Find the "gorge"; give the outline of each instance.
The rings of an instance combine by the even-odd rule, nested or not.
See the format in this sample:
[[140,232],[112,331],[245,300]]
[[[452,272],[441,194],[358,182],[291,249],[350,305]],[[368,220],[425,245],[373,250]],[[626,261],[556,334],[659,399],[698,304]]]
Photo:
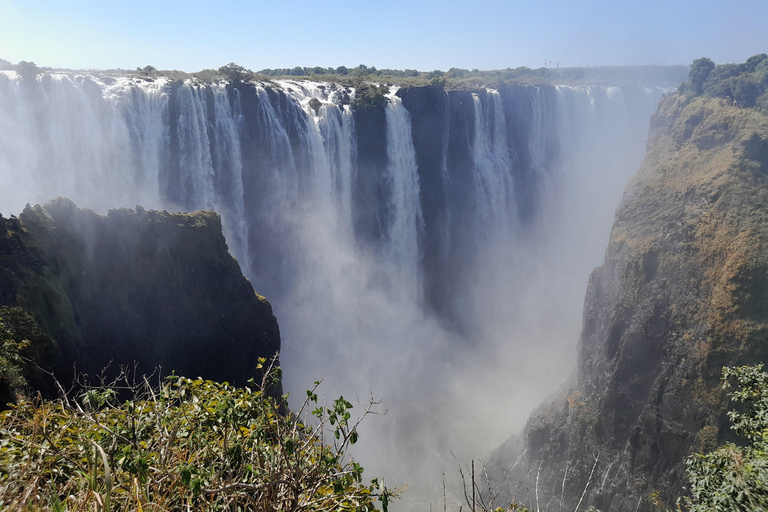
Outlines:
[[[725,412],[729,407],[726,392],[720,384],[724,366],[748,365],[765,362],[768,313],[766,306],[766,248],[768,229],[766,175],[768,159],[768,117],[728,91],[729,97],[702,95],[693,72],[691,82],[661,102],[652,118],[646,158],[619,206],[603,264],[592,273],[587,289],[577,371],[562,389],[534,411],[522,436],[511,439],[494,455],[489,472],[509,500],[515,496],[527,502],[534,486],[543,509],[573,508],[583,494],[586,502],[604,511],[673,510],[687,483],[684,462],[691,454],[709,451],[726,441],[737,441]],[[765,54],[740,65],[740,80],[749,79],[751,73],[766,76]],[[701,78],[707,89],[723,88],[723,72]],[[724,499],[722,509],[760,510],[763,502],[739,507]],[[762,500],[765,480],[743,493]],[[726,471],[725,466],[714,471],[716,475]]]
[[329,396],[373,393],[384,398],[388,414],[361,437],[377,440],[358,449],[368,471],[399,483],[433,481],[455,464],[451,451],[464,460],[497,446],[514,430],[522,427],[530,410],[561,384],[572,370],[588,273],[600,263],[615,209],[627,181],[643,159],[649,119],[665,89],[636,87],[503,85],[496,89],[450,90],[434,87],[376,89],[369,94],[386,100],[359,104],[355,88],[326,83],[287,81],[229,84],[122,76],[52,73],[29,79],[8,71],[0,74],[0,203],[4,216],[62,195],[99,213],[122,207],[179,211],[214,210],[220,214],[227,245],[257,292],[269,298],[281,327],[285,389],[299,394],[323,375]]

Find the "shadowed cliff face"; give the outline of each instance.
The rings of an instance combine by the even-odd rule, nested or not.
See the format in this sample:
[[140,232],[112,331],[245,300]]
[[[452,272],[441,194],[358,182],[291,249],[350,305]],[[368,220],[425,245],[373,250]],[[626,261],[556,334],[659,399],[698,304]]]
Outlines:
[[566,509],[573,509],[587,484],[593,465],[595,469],[585,500],[586,505],[614,512],[672,508],[675,498],[685,493],[684,459],[692,452],[709,448],[730,436],[719,379],[723,365],[748,364],[768,360],[768,210],[768,178],[767,173],[768,117],[715,100],[695,99],[675,95],[663,99],[651,122],[648,154],[617,212],[604,264],[593,272],[586,292],[578,371],[566,388],[532,415],[522,436],[507,442],[493,457],[494,483],[507,499],[530,500],[540,466],[538,490],[543,510],[558,510],[564,488]]
[[279,330],[269,302],[257,294],[227,251],[219,216],[211,211],[186,214],[126,209],[112,210],[105,216],[77,208],[70,200],[60,198],[43,206],[27,207],[18,220],[5,220],[0,236],[0,304],[23,306],[57,341],[62,352],[57,372],[61,381],[70,379],[75,362],[79,372],[96,374],[111,361],[115,366],[138,361],[140,371],[149,372],[161,365],[165,374],[176,371],[184,375],[244,384],[255,372],[258,357],[272,357],[280,348]]

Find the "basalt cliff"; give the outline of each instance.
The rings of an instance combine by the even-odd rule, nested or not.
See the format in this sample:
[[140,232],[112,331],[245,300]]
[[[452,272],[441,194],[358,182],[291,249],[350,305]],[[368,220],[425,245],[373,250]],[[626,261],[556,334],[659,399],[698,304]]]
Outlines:
[[534,411],[522,435],[508,440],[489,461],[494,485],[502,500],[517,500],[541,510],[574,510],[582,497],[581,511],[591,506],[613,512],[673,509],[676,498],[685,494],[685,460],[691,453],[710,449],[732,436],[726,414],[728,400],[720,387],[723,366],[768,362],[768,117],[753,109],[736,106],[736,101],[677,93],[663,98],[652,118],[646,158],[617,211],[603,265],[592,272],[586,294],[576,373],[557,395]]
[[205,211],[189,214],[144,210],[116,209],[103,216],[75,206],[70,200],[59,198],[42,206],[26,207],[19,217],[0,218],[0,306],[19,306],[33,317],[41,329],[57,341],[58,350],[53,367],[58,378],[65,383],[72,379],[74,369],[95,376],[105,367],[138,364],[138,372],[150,373],[160,365],[164,374],[175,371],[184,375],[241,383],[254,376],[259,357],[272,358],[280,348],[279,328],[268,301],[254,292],[250,282],[244,278],[236,260],[228,253],[219,215]]

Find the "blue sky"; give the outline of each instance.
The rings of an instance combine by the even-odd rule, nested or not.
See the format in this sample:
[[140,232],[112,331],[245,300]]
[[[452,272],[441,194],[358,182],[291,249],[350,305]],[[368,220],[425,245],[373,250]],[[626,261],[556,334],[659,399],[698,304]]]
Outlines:
[[768,0],[675,1],[531,0],[477,0],[470,2],[422,0],[391,0],[387,2],[347,1],[237,1],[161,0],[103,1],[0,0],[0,57],[15,63],[23,59],[45,66],[80,69],[131,68],[150,64],[162,69],[197,70],[217,67],[232,61],[251,69],[302,66],[355,66],[361,63],[379,68],[411,68],[427,71],[452,67],[490,69],[522,66],[541,67],[546,59],[564,66],[651,64],[688,64],[697,57],[708,56],[718,63],[741,62],[753,54],[768,52]]

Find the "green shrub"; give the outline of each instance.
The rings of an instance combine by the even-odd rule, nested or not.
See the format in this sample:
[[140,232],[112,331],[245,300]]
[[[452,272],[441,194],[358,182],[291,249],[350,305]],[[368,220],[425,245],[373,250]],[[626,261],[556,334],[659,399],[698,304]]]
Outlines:
[[768,373],[762,371],[762,365],[731,368],[723,368],[724,388],[728,388],[734,383],[739,387],[728,396],[740,405],[741,409],[729,412],[732,428],[749,441],[745,447],[729,443],[710,453],[693,455],[687,462],[687,473],[691,486],[691,496],[687,501],[691,512],[711,512],[768,510]]
[[680,86],[680,92],[694,96],[703,95],[725,99],[737,106],[744,108],[755,108],[759,111],[764,111],[764,101],[761,99],[768,89],[768,54],[759,54],[749,58],[744,64],[728,64],[716,65],[710,59],[704,58],[698,59],[693,62],[689,75],[689,80]]
[[41,389],[45,387],[43,380],[43,371],[51,368],[57,349],[56,344],[37,324],[32,317],[20,307],[0,307],[0,401],[0,410],[5,408],[6,402],[15,401],[27,395],[30,388]]
[[253,76],[253,72],[250,70],[233,62],[219,68],[218,72],[224,76],[229,81],[233,83],[241,83],[250,80]]
[[64,396],[54,401],[26,401],[0,415],[0,510],[78,510],[163,511],[180,510],[299,511],[373,511],[376,498],[385,502],[391,495],[375,481],[363,484],[363,468],[344,454],[357,440],[357,424],[376,403],[371,401],[356,422],[349,416],[352,405],[341,397],[329,407],[317,406],[316,388],[310,391],[296,415],[284,413],[284,401],[271,398],[266,391],[280,378],[279,368],[267,368],[260,386],[236,388],[224,383],[173,376],[154,387],[145,378],[138,383],[126,372],[111,386],[83,387],[75,399]]
[[38,66],[33,62],[24,61],[20,61],[15,67],[16,71],[25,81],[28,80],[30,81],[35,79],[37,75],[41,74],[42,72]]
[[352,108],[359,111],[373,111],[377,110],[382,111],[390,99],[385,95],[389,94],[389,88],[383,85],[379,86],[366,83],[361,83],[357,87],[355,93],[355,98],[352,104]]

